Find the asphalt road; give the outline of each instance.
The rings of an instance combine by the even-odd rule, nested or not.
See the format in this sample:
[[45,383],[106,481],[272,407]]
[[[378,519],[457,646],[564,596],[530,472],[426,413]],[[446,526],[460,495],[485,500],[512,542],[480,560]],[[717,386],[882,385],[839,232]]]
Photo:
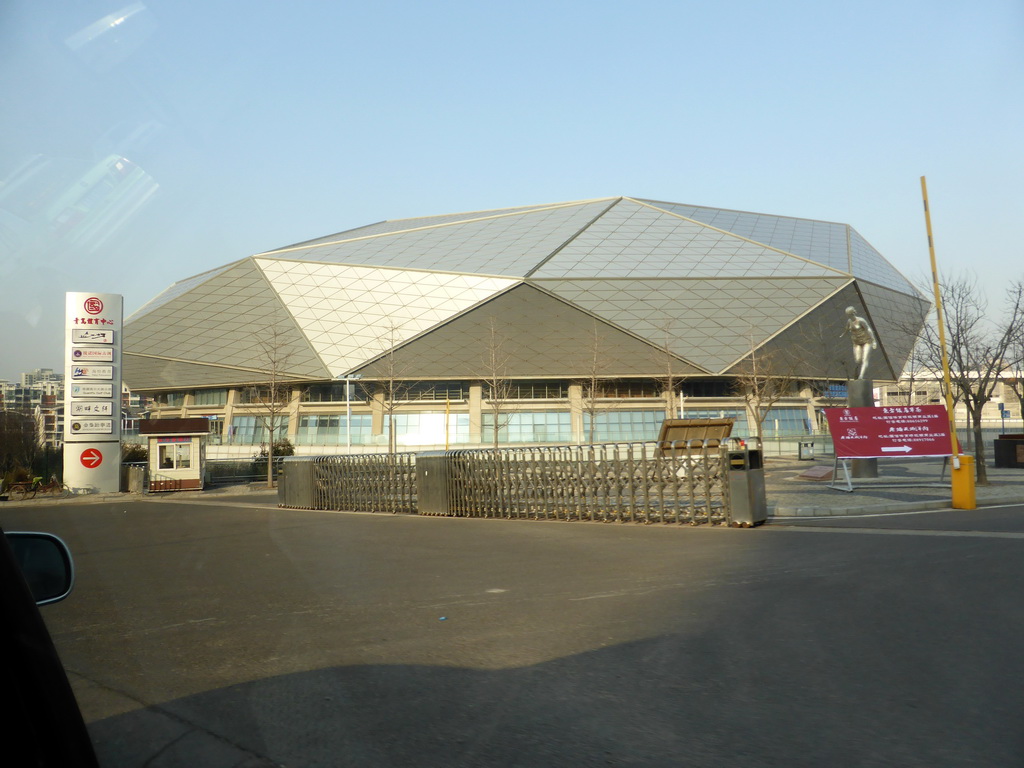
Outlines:
[[67,539],[77,557],[78,586],[68,601],[42,609],[72,679],[104,767],[397,766],[1008,766],[1024,764],[1023,707],[1024,507],[819,521],[746,530],[580,523],[472,520],[277,510],[270,496],[187,500],[170,497],[117,503],[0,506],[3,528],[50,530]]

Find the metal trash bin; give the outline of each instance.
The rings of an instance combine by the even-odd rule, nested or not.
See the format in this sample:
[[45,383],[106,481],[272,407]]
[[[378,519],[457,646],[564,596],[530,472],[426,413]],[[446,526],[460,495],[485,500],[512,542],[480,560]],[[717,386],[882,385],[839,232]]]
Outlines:
[[731,505],[728,524],[732,527],[752,527],[764,523],[767,518],[767,509],[763,460],[763,450],[745,448],[739,449],[731,449],[727,451],[728,475]]
[[798,460],[814,460],[814,440],[800,440],[798,444]]

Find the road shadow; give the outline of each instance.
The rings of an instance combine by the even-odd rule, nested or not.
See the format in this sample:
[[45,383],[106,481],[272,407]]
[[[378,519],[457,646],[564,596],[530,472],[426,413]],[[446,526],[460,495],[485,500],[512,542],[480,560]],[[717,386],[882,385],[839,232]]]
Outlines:
[[[898,647],[913,636],[891,629],[849,647],[850,621],[841,619],[810,630],[795,620],[788,631],[805,634],[784,646],[759,638],[759,624],[776,625],[767,612],[746,623],[747,633],[716,632],[690,637],[674,635],[615,646],[524,668],[491,670],[400,665],[340,667],[265,679],[189,697],[93,723],[90,728],[103,767],[194,768],[285,766],[353,766],[409,768],[472,766],[511,768],[602,766],[1018,766],[1024,758],[1019,725],[1024,709],[1017,687],[1001,684],[1018,678],[1024,667],[1005,652],[986,657],[1002,641],[985,639],[970,648],[943,641],[916,648]],[[785,621],[799,619],[790,607],[781,606]]]

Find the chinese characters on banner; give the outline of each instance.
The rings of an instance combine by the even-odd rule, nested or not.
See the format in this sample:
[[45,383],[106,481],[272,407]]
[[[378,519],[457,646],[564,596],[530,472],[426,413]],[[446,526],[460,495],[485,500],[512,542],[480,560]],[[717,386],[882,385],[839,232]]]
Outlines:
[[824,408],[838,459],[854,459],[953,455],[947,411],[944,405],[834,408]]

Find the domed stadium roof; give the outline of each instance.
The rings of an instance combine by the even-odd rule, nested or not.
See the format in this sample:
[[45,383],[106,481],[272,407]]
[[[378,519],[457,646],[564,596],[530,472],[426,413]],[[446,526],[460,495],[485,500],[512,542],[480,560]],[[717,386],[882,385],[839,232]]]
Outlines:
[[511,376],[522,377],[579,377],[592,350],[601,349],[603,376],[663,376],[668,355],[678,375],[729,376],[756,350],[796,355],[804,377],[847,378],[850,345],[839,338],[845,327],[844,309],[851,305],[875,327],[882,350],[872,358],[872,378],[897,379],[929,303],[850,225],[620,197],[382,222],[263,253],[216,268],[173,285],[127,319],[125,341],[125,379],[134,390],[226,386],[265,378],[260,356],[272,335],[286,377],[297,380],[327,380],[351,373],[381,377],[383,361],[417,379],[480,377],[485,350],[499,333]]

